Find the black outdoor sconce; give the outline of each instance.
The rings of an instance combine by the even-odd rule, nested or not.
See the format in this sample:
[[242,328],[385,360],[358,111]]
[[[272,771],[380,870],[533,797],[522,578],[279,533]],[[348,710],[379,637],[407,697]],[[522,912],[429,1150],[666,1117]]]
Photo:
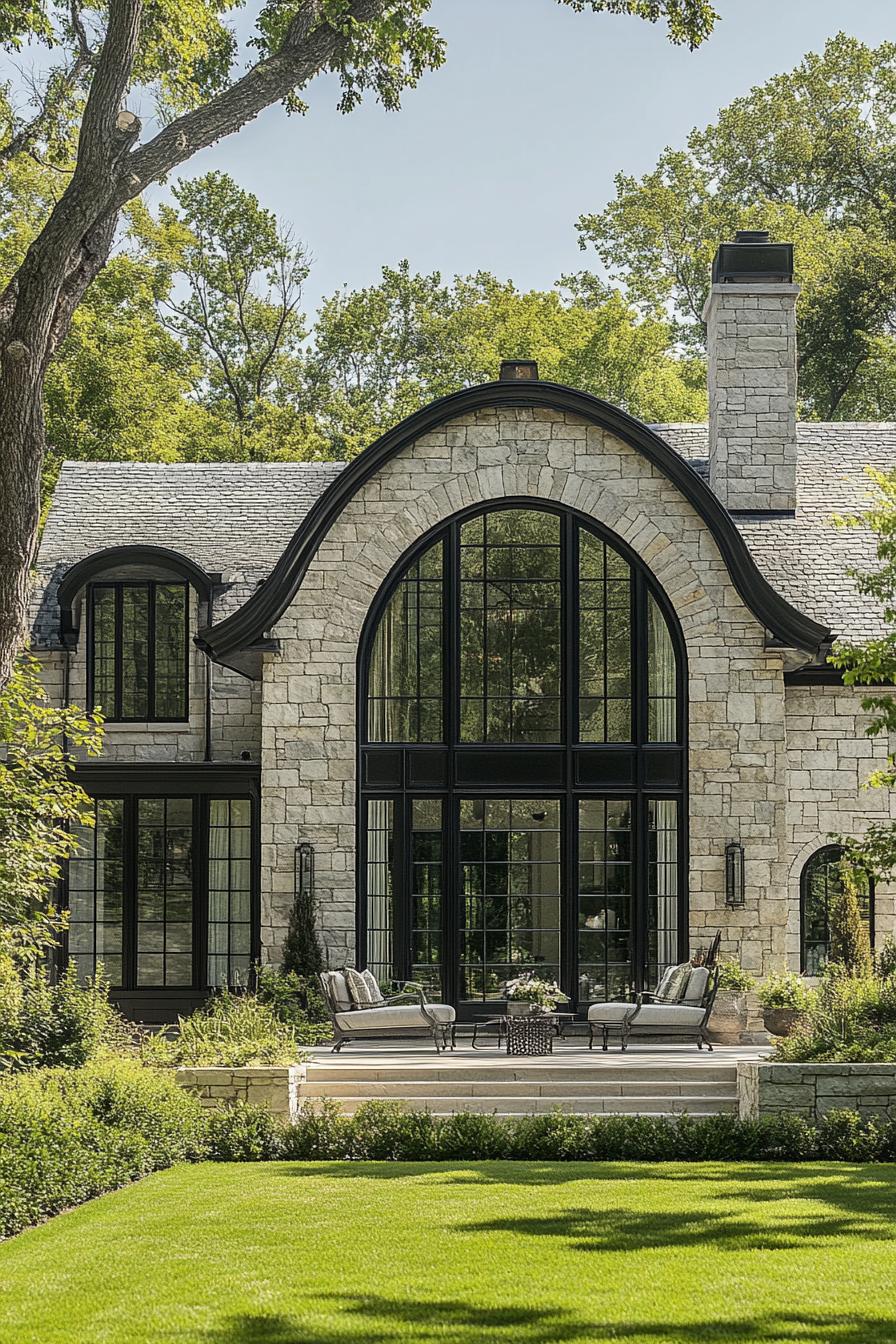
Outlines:
[[730,842],[725,849],[725,882],[726,906],[732,908],[743,907],[746,901],[745,886],[745,858],[743,845],[737,842]]
[[296,844],[295,851],[295,869],[294,893],[297,899],[305,898],[313,900],[314,892],[314,846],[306,841]]

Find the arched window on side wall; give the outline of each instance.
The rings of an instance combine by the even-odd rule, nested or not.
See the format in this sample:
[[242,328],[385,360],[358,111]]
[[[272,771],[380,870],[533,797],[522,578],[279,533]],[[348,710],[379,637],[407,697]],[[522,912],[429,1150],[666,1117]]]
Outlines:
[[[801,969],[803,973],[812,976],[820,975],[828,961],[830,949],[830,911],[834,901],[843,888],[840,865],[844,852],[841,846],[829,845],[817,850],[809,859],[802,870],[800,900],[801,928]],[[873,944],[874,929],[873,925],[874,893],[873,879],[865,873],[861,878],[859,901],[861,911],[869,930],[869,936]]]

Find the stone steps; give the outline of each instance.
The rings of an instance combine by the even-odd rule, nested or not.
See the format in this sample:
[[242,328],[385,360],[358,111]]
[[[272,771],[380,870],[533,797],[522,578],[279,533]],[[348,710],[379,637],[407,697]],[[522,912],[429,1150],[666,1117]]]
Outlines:
[[709,1115],[737,1111],[736,1066],[730,1062],[659,1063],[609,1062],[606,1057],[561,1063],[548,1058],[534,1062],[471,1059],[386,1061],[380,1064],[369,1057],[363,1060],[329,1060],[309,1062],[299,1089],[299,1104],[330,1099],[349,1115],[367,1100],[392,1100],[439,1115],[468,1111],[506,1116],[541,1114],[556,1110],[579,1114]]

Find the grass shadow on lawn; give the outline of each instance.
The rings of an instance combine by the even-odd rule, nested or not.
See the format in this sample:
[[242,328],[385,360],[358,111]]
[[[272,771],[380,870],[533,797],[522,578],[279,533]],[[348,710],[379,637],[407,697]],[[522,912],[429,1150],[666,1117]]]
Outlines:
[[427,1341],[469,1340],[471,1344],[596,1344],[600,1340],[670,1341],[673,1330],[676,1344],[705,1344],[714,1340],[726,1344],[761,1344],[765,1341],[793,1340],[805,1344],[891,1344],[896,1335],[896,1316],[871,1321],[853,1314],[788,1312],[763,1314],[737,1320],[704,1319],[698,1322],[616,1322],[604,1328],[598,1320],[587,1321],[566,1312],[474,1307],[462,1301],[413,1301],[374,1296],[357,1297],[333,1295],[332,1306],[343,1317],[331,1326],[310,1328],[286,1316],[239,1315],[205,1336],[206,1344],[356,1344],[392,1344],[401,1338],[423,1344]]

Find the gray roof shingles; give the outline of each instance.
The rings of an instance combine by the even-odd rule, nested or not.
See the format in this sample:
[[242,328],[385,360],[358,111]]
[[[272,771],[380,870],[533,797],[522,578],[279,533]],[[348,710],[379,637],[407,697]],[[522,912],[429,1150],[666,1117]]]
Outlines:
[[[36,567],[41,579],[35,623],[36,643],[52,637],[53,597],[59,578],[72,563],[98,550],[117,545],[154,544],[177,550],[234,585],[228,610],[268,574],[311,505],[342,469],[343,463],[223,463],[195,464],[68,462],[63,465],[41,541]],[[791,603],[838,634],[858,639],[878,634],[883,626],[877,604],[859,594],[848,569],[870,567],[874,561],[874,542],[867,529],[837,528],[832,516],[864,510],[874,496],[865,468],[896,469],[896,423],[809,423],[799,425],[798,508],[795,517],[752,517],[735,519],[763,574]],[[700,475],[706,475],[707,427],[698,423],[652,426]]]

